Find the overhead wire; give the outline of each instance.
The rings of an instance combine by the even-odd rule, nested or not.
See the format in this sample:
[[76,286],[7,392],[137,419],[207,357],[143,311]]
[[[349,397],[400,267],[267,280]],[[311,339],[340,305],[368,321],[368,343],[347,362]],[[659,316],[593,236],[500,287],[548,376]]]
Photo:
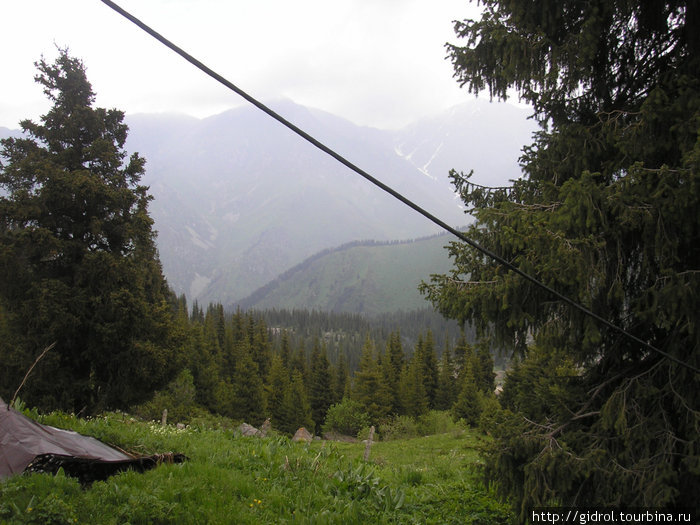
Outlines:
[[457,229],[451,226],[356,165],[285,118],[210,68],[111,0],[99,0],[124,17],[200,70],[223,85],[314,146],[434,223],[455,236],[468,245],[540,288],[582,313],[594,319],[603,325],[634,341],[641,346],[699,374],[700,369],[679,359],[634,335],[597,314],[583,305],[566,296],[520,269],[505,259],[471,239]]

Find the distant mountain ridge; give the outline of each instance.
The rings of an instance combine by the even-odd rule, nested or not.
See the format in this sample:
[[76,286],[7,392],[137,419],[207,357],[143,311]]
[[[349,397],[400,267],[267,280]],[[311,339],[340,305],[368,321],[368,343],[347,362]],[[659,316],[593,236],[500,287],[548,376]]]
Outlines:
[[[144,182],[154,197],[150,210],[158,235],[158,248],[166,277],[176,293],[185,293],[190,301],[236,303],[316,253],[362,239],[385,241],[417,238],[439,233],[441,229],[252,107],[243,107],[204,119],[175,115],[127,115],[130,131],[126,147],[129,153],[137,152],[147,159]],[[460,227],[468,222],[446,176],[451,167],[464,172],[476,167],[474,182],[501,185],[519,174],[517,162],[521,145],[528,143],[535,126],[527,120],[528,111],[514,106],[490,104],[483,101],[470,102],[400,130],[380,130],[356,125],[334,115],[284,100],[271,104],[276,111],[353,162],[453,226]],[[17,131],[0,130],[1,137]]]

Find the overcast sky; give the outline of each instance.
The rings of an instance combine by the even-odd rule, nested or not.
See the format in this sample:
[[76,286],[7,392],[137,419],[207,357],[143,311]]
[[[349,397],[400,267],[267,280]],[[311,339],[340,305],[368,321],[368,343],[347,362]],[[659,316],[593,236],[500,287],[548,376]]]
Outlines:
[[[479,16],[477,5],[459,0],[117,0],[119,5],[253,96],[268,101],[285,97],[304,105],[327,110],[359,124],[385,128],[398,127],[472,98],[456,82],[443,44],[455,41],[452,20]],[[56,46],[69,47],[71,54],[83,60],[100,107],[115,107],[129,114],[141,112],[181,112],[202,118],[242,104],[242,99],[199,71],[99,0],[3,0],[0,10],[0,47],[3,51],[0,91],[0,126],[16,128],[23,117],[36,120],[48,109],[48,102],[33,78],[36,72],[34,62],[43,55],[51,61],[56,57]]]

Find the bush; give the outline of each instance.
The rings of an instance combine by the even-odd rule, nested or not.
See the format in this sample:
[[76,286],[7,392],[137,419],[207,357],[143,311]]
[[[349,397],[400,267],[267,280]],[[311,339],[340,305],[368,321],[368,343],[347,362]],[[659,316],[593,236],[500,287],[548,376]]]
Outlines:
[[398,416],[395,416],[380,424],[379,431],[384,440],[391,440],[415,437],[420,435],[419,427],[416,421],[413,417],[406,415],[402,415]]
[[453,419],[452,414],[448,411],[432,410],[416,418],[406,415],[394,416],[386,420],[379,425],[379,432],[383,440],[390,440],[411,438],[421,436],[441,434],[463,429],[464,427]]
[[456,422],[449,411],[430,410],[427,414],[419,416],[417,420],[417,423],[419,435],[431,435],[442,434],[465,428]]
[[[366,426],[361,429],[356,436],[358,440],[363,441],[368,440],[369,438],[370,431],[370,427]],[[373,441],[379,441],[380,439],[380,433],[375,428],[375,432],[373,435]]]
[[330,406],[327,412],[325,422],[322,429],[324,433],[336,432],[344,435],[355,436],[364,428],[370,426],[370,419],[362,404],[345,397],[341,402]]
[[192,374],[188,369],[184,369],[177,376],[165,389],[156,393],[151,401],[132,408],[132,412],[139,417],[148,420],[160,420],[164,409],[168,409],[168,422],[188,424],[193,417],[201,417],[206,415],[206,411],[195,403],[196,391]]

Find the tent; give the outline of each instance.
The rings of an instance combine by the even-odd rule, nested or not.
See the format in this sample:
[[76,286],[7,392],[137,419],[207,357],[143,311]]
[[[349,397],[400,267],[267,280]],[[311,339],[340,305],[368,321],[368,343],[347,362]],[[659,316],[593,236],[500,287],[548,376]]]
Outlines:
[[43,472],[56,473],[61,467],[66,474],[76,477],[84,483],[105,479],[109,476],[128,469],[143,471],[154,467],[164,461],[178,463],[186,458],[180,454],[169,454],[141,457],[135,457],[105,444],[96,439],[74,432],[40,424],[10,407],[0,398],[0,479],[24,472]]

